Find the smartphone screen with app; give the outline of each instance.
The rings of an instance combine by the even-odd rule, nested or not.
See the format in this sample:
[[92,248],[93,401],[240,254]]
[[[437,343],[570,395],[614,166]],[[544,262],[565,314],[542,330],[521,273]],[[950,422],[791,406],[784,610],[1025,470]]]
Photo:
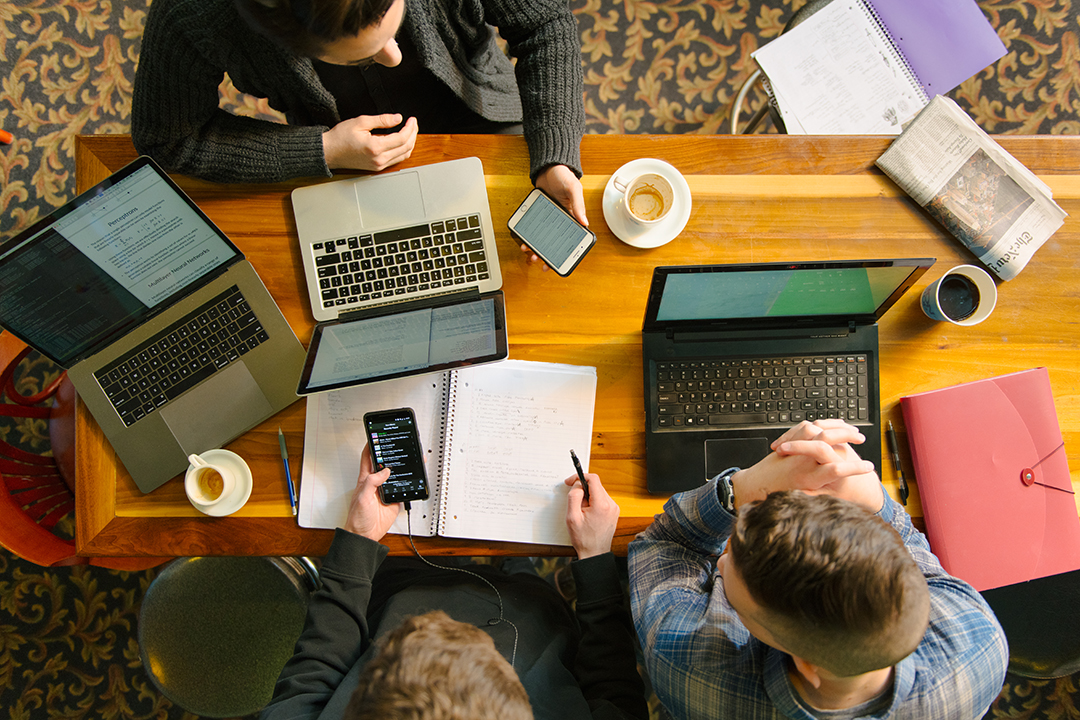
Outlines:
[[380,489],[382,501],[387,504],[428,498],[429,493],[423,454],[413,411],[409,407],[364,414],[364,422],[373,463],[376,471],[386,468],[391,470],[390,476]]

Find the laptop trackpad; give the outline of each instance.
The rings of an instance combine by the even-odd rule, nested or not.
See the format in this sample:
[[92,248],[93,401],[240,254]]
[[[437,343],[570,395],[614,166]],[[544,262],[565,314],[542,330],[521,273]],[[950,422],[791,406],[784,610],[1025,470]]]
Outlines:
[[727,469],[732,467],[747,468],[755,464],[767,456],[770,452],[770,439],[763,437],[747,437],[749,438],[711,439],[705,441],[705,454],[706,478],[711,478]]
[[[186,454],[199,453],[218,447],[254,426],[273,413],[272,407],[243,362],[236,362],[213,376],[208,380],[162,409],[161,415]],[[226,404],[221,403],[221,398],[229,398]]]
[[402,226],[423,220],[427,214],[418,172],[401,171],[396,173],[366,178],[354,185],[363,228],[377,228],[388,225]]

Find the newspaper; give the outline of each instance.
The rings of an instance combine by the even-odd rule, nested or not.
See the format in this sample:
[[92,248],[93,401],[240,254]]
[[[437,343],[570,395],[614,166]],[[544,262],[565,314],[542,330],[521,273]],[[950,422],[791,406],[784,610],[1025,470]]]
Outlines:
[[1024,268],[1035,252],[1062,225],[1067,214],[1053,200],[1050,188],[993,140],[951,99],[938,95],[910,123],[876,163],[879,168],[962,243],[1002,280],[1010,280]]

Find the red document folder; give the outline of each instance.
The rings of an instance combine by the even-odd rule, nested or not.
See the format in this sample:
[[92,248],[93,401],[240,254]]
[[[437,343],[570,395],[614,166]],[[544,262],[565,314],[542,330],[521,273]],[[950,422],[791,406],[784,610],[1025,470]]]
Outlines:
[[929,543],[945,569],[981,591],[1069,571],[1080,569],[1080,520],[1047,371],[1039,368],[900,398],[925,517]]

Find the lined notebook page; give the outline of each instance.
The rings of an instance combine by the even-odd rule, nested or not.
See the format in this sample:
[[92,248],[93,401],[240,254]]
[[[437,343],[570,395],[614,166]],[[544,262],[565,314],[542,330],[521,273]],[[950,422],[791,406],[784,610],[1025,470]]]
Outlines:
[[[361,453],[366,443],[362,417],[366,412],[405,407],[413,408],[425,456],[430,493],[429,501],[413,501],[413,535],[434,536],[444,428],[447,373],[403,378],[309,396],[307,400],[304,453],[298,514],[299,526],[311,528],[334,528],[343,526],[358,477]],[[403,509],[389,532],[400,534],[407,533],[406,516]]]
[[571,545],[565,521],[567,488],[563,481],[575,472],[568,452],[573,448],[586,469],[589,461],[596,388],[596,368],[509,360],[498,364],[454,371],[450,384],[447,441],[439,531],[440,536],[562,545]]

